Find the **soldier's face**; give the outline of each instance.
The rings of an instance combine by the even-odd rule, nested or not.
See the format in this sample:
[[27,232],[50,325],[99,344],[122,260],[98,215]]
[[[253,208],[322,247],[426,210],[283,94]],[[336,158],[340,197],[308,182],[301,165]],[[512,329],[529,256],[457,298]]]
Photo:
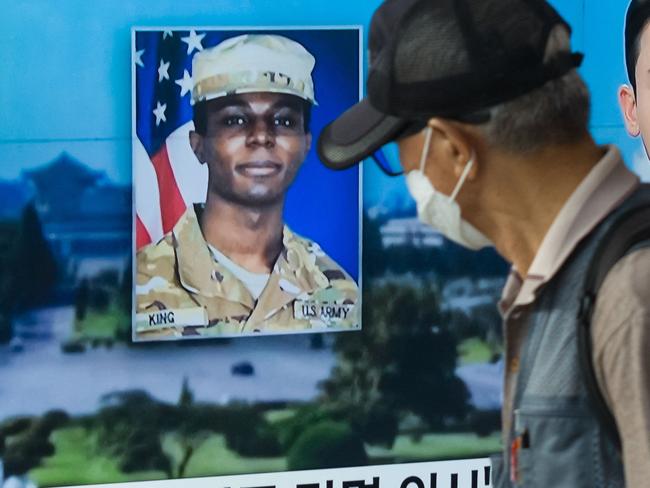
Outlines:
[[191,132],[190,141],[197,157],[208,165],[209,174],[208,193],[215,193],[223,199],[245,206],[265,206],[281,201],[307,154],[311,143],[311,135],[304,131],[303,111],[300,99],[290,95],[266,92],[234,95],[215,100],[214,104],[208,106],[206,130],[205,136]]

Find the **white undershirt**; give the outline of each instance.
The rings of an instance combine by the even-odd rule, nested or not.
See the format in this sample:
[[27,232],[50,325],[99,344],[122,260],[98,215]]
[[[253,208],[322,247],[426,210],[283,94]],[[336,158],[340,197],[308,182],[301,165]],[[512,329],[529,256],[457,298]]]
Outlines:
[[238,265],[218,250],[213,245],[207,244],[215,260],[225,267],[243,283],[256,301],[259,298],[270,277],[270,273],[253,273]]

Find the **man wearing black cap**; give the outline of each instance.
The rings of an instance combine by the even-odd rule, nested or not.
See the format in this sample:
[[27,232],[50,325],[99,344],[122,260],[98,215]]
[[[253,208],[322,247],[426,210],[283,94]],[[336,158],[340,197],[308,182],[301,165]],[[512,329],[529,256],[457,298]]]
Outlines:
[[626,17],[625,32],[625,56],[627,72],[630,85],[624,85],[619,88],[619,101],[628,133],[635,138],[641,135],[647,153],[650,140],[650,30],[647,23],[650,19],[650,0],[633,0],[629,5]]
[[[616,147],[597,147],[588,131],[589,92],[576,70],[583,56],[570,52],[569,26],[545,0],[387,0],[374,15],[370,33],[370,69],[367,84],[368,98],[347,111],[323,131],[317,147],[325,165],[340,170],[375,154],[383,146],[396,140],[402,168],[421,220],[462,245],[474,249],[492,245],[513,265],[499,305],[505,323],[505,378],[503,416],[504,457],[494,460],[494,487],[645,487],[650,477],[650,235],[644,233],[650,220],[650,191],[625,166]],[[612,249],[610,237],[625,223],[626,249],[628,230],[644,229],[634,237],[635,247],[618,261],[618,254],[606,254],[613,264],[602,274],[601,249]],[[593,273],[599,284],[590,292]]]

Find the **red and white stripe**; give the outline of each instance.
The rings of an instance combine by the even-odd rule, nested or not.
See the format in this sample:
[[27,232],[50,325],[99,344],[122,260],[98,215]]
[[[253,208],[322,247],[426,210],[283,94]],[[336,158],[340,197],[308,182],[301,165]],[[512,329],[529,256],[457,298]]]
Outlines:
[[196,202],[204,202],[207,190],[207,167],[198,161],[189,144],[189,131],[193,129],[193,122],[188,122],[173,132],[159,151],[150,158],[140,141],[136,139],[133,150],[136,215],[136,248],[138,249],[152,242],[157,242],[163,235],[171,230],[188,206]]

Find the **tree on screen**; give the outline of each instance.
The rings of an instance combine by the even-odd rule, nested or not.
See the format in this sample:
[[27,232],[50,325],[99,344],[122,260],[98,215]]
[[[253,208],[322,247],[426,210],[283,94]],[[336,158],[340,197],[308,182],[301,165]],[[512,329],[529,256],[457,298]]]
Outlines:
[[362,439],[346,423],[329,420],[325,420],[310,426],[301,433],[287,453],[287,468],[292,471],[296,470],[319,469],[353,466],[362,466],[368,464],[368,457]]
[[139,390],[131,390],[112,393],[104,396],[102,400],[103,406],[93,420],[99,445],[104,452],[118,461],[119,468],[126,473],[131,473],[139,471],[156,470],[164,472],[168,477],[172,477],[171,462],[161,445],[161,435],[173,422],[174,411],[172,406],[166,405],[156,401],[147,392]]
[[20,222],[0,222],[0,343],[10,342],[12,335],[11,317],[14,313],[44,303],[56,282],[57,274],[56,262],[48,244],[44,237],[40,221],[33,203],[25,205]]
[[53,410],[40,417],[21,417],[12,419],[0,424],[0,456],[4,464],[4,474],[6,478],[13,476],[22,476],[32,469],[39,466],[44,458],[54,454],[55,448],[50,439],[52,432],[68,423],[68,416],[64,411]]
[[184,477],[189,463],[193,456],[203,444],[211,436],[210,424],[204,417],[198,413],[195,407],[194,394],[190,388],[188,380],[184,378],[177,406],[175,430],[168,435],[167,442],[163,443],[163,449],[171,460],[175,468],[174,476],[178,478]]
[[43,303],[48,297],[57,279],[57,266],[51,250],[43,234],[41,223],[33,203],[26,205],[22,215],[19,233],[12,251],[11,284],[11,298],[15,308],[26,309]]
[[0,344],[9,342],[12,337],[11,313],[13,306],[13,280],[12,276],[13,264],[13,253],[16,245],[15,243],[18,232],[19,226],[18,222],[13,220],[0,221]]
[[141,471],[161,471],[169,478],[181,478],[187,476],[191,462],[207,440],[223,435],[227,448],[244,457],[277,456],[283,453],[275,433],[263,415],[263,411],[253,405],[233,403],[225,406],[196,402],[188,381],[184,380],[177,404],[169,404],[157,400],[143,390],[114,392],[104,396],[102,408],[93,418],[89,418],[89,426],[95,431],[99,449],[116,460],[120,470],[126,473]]
[[362,332],[338,335],[335,347],[338,357],[338,363],[329,379],[322,384],[326,408],[345,413],[348,420],[369,443],[391,445],[396,437],[400,419],[408,414],[415,414],[432,428],[441,428],[448,419],[462,418],[468,411],[469,394],[463,382],[455,374],[457,354],[456,341],[445,325],[445,318],[440,311],[438,294],[432,287],[418,287],[406,284],[384,283],[367,288],[363,298],[363,328]]

